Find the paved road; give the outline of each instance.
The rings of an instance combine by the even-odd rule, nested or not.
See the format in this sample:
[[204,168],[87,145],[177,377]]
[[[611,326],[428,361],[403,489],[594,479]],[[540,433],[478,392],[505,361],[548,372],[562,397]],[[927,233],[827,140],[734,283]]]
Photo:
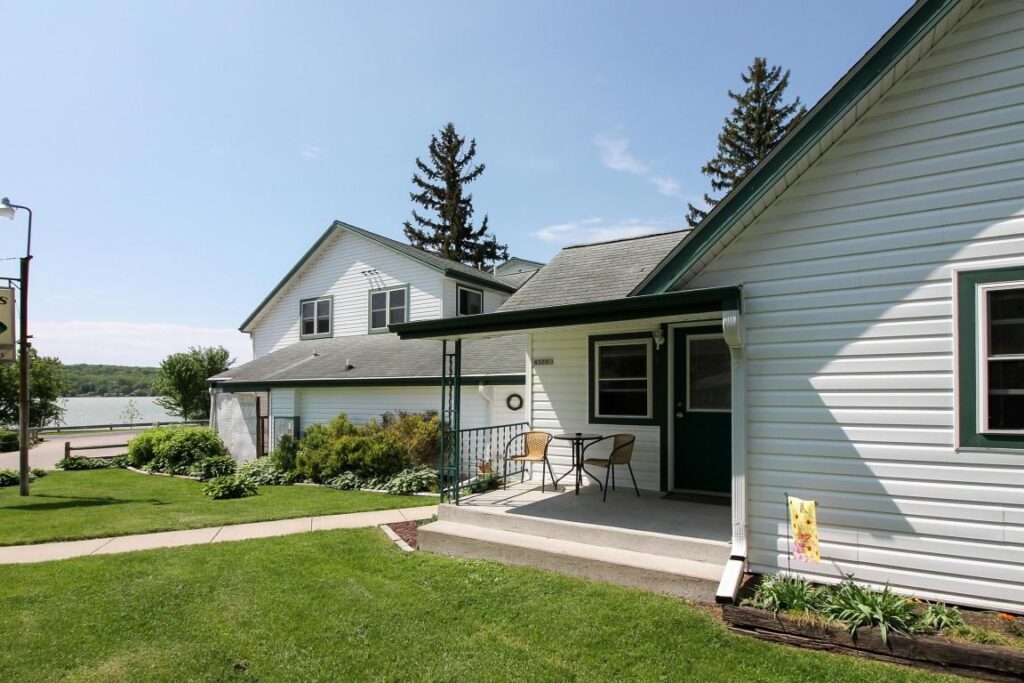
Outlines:
[[[116,455],[126,452],[123,446],[133,436],[141,430],[131,431],[99,432],[94,434],[78,435],[46,434],[43,442],[30,449],[29,458],[30,467],[39,467],[45,469],[54,469],[56,464],[64,455],[65,442],[70,441],[73,446],[100,445],[111,444],[111,448],[107,448],[77,452],[73,454],[94,456],[107,455]],[[18,452],[0,453],[0,468],[18,469]]]

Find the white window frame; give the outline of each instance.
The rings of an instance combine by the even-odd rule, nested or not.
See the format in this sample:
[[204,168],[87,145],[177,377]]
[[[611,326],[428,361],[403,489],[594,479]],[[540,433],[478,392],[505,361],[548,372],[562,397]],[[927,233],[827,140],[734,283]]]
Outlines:
[[[331,337],[333,334],[333,296],[324,296],[322,297],[304,299],[300,301],[299,331],[300,335],[300,339],[311,339]],[[317,311],[319,307],[320,303],[325,301],[328,302],[328,330],[325,332],[316,332],[318,318]],[[304,322],[303,308],[307,304],[313,304],[313,324],[314,332],[307,334],[303,332]]]
[[[626,338],[628,339],[594,341],[593,392],[594,399],[593,412],[595,418],[608,419],[639,420],[649,420],[653,418],[653,392],[654,388],[653,357],[653,340],[649,338]],[[600,384],[601,380],[600,371],[601,349],[606,347],[619,346],[635,346],[642,345],[646,347],[646,378],[614,378],[620,380],[631,380],[643,379],[647,382],[646,399],[646,412],[642,415],[629,415],[605,414],[600,412]]]
[[[720,333],[707,333],[705,334],[691,334],[686,336],[686,342],[685,357],[684,361],[686,366],[685,370],[686,412],[701,413],[732,413],[732,408],[721,409],[719,408],[693,408],[691,402],[692,396],[690,378],[691,360],[691,344],[692,340],[721,339],[725,345],[724,335]],[[731,401],[731,375],[730,377],[730,403]]]
[[[482,289],[478,289],[457,284],[456,287],[456,317],[484,314],[484,292]],[[463,313],[461,309],[461,292],[464,291],[479,295],[480,301],[480,313],[477,314]]]
[[[977,385],[977,416],[978,434],[996,434],[1019,435],[1024,434],[1024,429],[1016,430],[998,430],[988,428],[989,404],[988,374],[989,348],[989,316],[987,294],[993,291],[1024,289],[1024,280],[977,284],[976,289],[976,299],[975,303],[976,319],[977,349],[975,374]],[[1024,354],[1001,355],[999,359],[1012,360],[1024,360]]]
[[[403,322],[409,322],[410,316],[410,288],[406,285],[397,285],[392,287],[388,287],[371,290],[368,294],[368,329],[370,333],[382,333],[388,331],[388,327],[392,324],[391,315],[392,306],[391,303],[391,296],[393,292],[402,291],[405,297],[405,300],[403,308],[405,312]],[[377,294],[385,294],[385,325],[381,327],[374,327],[373,324],[373,296]]]

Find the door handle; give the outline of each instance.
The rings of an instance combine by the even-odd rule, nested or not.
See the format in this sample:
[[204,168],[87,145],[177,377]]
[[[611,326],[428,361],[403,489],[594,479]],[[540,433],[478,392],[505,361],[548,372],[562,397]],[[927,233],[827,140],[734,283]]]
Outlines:
[[680,418],[680,419],[684,417],[684,413],[680,411],[677,411],[675,415],[676,418]]

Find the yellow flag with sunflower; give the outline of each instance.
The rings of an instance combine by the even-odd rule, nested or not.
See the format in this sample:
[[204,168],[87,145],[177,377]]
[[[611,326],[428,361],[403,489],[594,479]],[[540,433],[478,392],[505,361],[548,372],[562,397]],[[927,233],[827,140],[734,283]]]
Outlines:
[[787,499],[792,542],[792,551],[794,558],[800,561],[812,563],[820,563],[820,555],[818,531],[816,517],[817,501],[809,500],[804,500],[789,495]]

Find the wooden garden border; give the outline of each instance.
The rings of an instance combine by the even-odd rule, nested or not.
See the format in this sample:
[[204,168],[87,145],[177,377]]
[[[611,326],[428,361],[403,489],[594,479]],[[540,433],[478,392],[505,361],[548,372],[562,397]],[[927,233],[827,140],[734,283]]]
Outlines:
[[936,636],[920,635],[909,637],[893,633],[888,636],[888,645],[883,644],[877,628],[859,629],[855,638],[847,629],[811,621],[801,621],[788,616],[750,607],[723,605],[723,619],[733,630],[767,640],[811,649],[860,655],[869,658],[993,681],[1020,681],[1024,676],[1024,653],[1009,648],[958,642]]

